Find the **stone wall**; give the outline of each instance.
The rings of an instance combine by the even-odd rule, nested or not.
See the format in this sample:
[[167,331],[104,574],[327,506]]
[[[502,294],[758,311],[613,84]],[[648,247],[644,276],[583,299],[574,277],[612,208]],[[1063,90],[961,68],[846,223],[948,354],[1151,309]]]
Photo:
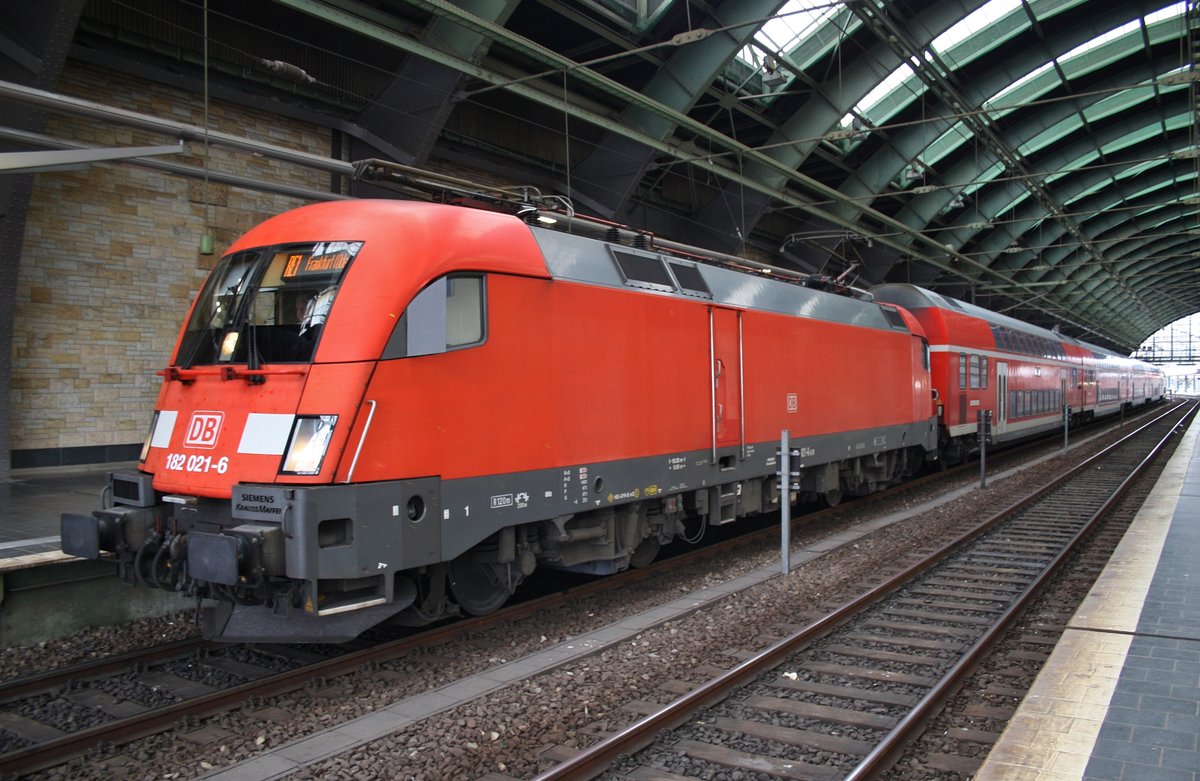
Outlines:
[[[147,432],[160,380],[154,372],[166,366],[189,303],[220,254],[240,233],[268,216],[302,204],[301,200],[184,178],[126,164],[97,164],[84,171],[41,173],[36,176],[21,253],[13,340],[12,435],[14,468],[123,460],[136,453]],[[69,63],[57,90],[102,104],[201,126],[205,115],[202,97],[89,66]],[[325,156],[330,155],[330,131],[258,111],[210,101],[209,124],[211,129]],[[209,145],[208,169],[327,192],[329,174]],[[46,132],[56,138],[103,146],[170,145],[175,139],[93,120],[53,116]],[[203,168],[204,144],[192,142],[185,153],[165,159]],[[207,225],[215,232],[216,254],[200,255],[200,242]]]

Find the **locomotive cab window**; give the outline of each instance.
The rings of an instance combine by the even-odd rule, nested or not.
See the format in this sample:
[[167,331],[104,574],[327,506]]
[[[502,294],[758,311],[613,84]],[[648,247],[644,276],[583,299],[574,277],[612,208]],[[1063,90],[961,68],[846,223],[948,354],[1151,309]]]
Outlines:
[[440,278],[431,283],[414,298],[400,319],[384,351],[383,359],[431,355],[482,344],[486,337],[486,302],[484,276],[480,274],[455,274]]
[[346,269],[362,247],[362,242],[337,241],[254,249],[227,256],[220,261],[199,294],[175,359],[183,366],[230,363],[262,364],[311,361]]

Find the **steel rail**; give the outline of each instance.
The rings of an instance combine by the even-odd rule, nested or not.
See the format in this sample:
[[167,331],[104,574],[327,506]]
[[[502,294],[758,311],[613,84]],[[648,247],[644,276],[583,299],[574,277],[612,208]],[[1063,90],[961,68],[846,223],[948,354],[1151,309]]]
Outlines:
[[892,766],[905,746],[918,735],[928,721],[941,710],[943,704],[965,681],[981,659],[1001,638],[1029,604],[1035,600],[1049,580],[1056,575],[1063,563],[1109,514],[1130,489],[1133,483],[1151,464],[1183,423],[1195,417],[1198,405],[1193,404],[1180,420],[1160,440],[1075,534],[1066,542],[1058,553],[1020,595],[914,707],[842,781],[863,781],[874,778]]
[[8,702],[30,694],[54,688],[76,680],[93,678],[140,664],[148,664],[176,658],[214,647],[217,643],[199,638],[187,638],[147,649],[141,649],[107,657],[93,662],[86,662],[41,673],[19,677],[0,683],[0,702]]
[[[698,710],[719,701],[748,681],[774,666],[855,615],[863,608],[904,585],[909,581],[1094,465],[1143,431],[1178,409],[1173,407],[1056,478],[1052,482],[981,522],[961,536],[787,637],[665,706],[537,776],[532,781],[588,781],[608,769],[619,758],[630,755],[650,744],[661,731],[678,727]],[[1192,405],[1187,414],[1195,415],[1196,405]]]

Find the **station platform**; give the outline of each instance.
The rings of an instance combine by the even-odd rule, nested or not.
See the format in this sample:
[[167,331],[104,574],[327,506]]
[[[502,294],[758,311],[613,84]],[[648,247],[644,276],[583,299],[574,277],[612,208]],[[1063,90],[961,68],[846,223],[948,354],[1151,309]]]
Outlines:
[[1200,422],[1194,421],[1096,584],[1069,623],[1048,662],[974,779],[979,781],[1200,781],[1200,449]]
[[87,515],[101,506],[101,491],[105,488],[109,471],[137,467],[133,463],[105,464],[92,469],[50,470],[33,470],[15,473],[10,481],[0,483],[0,570],[6,560],[25,559],[39,560],[38,554],[50,554],[59,551],[60,516],[64,511]]

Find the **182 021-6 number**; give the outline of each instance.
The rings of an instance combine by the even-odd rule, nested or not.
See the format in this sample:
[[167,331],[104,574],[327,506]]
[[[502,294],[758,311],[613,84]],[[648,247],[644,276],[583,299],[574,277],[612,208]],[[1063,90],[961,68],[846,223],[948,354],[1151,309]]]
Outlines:
[[224,457],[214,460],[211,455],[190,455],[179,453],[172,453],[167,455],[166,462],[166,469],[174,471],[199,472],[215,471],[223,475],[229,468],[229,457]]

